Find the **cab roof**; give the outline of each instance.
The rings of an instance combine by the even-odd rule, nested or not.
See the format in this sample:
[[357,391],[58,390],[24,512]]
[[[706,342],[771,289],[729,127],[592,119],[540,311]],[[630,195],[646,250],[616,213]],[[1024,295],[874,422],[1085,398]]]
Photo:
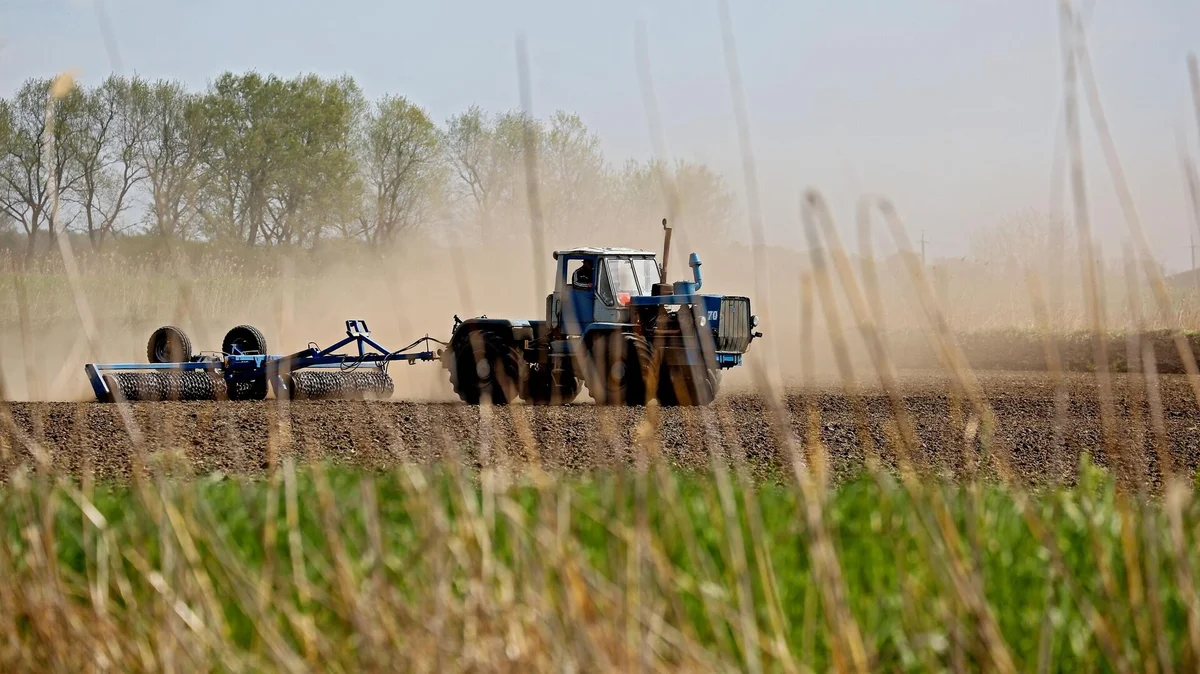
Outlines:
[[582,247],[556,251],[553,258],[557,259],[561,256],[588,255],[645,256],[654,257],[657,253],[650,251],[620,247]]

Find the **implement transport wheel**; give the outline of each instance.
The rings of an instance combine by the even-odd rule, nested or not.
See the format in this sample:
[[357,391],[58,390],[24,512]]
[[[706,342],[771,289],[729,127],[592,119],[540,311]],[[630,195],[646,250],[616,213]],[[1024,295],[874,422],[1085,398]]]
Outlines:
[[[249,325],[240,325],[233,328],[226,333],[222,343],[222,352],[228,355],[236,353],[263,355],[268,353],[266,339],[258,329]],[[268,380],[264,377],[231,381],[227,393],[230,400],[252,401],[265,399],[268,391]]]
[[713,402],[718,392],[720,383],[720,372],[714,368],[704,367],[693,368],[685,366],[664,366],[661,371],[658,389],[658,400],[662,406],[706,406]]
[[258,329],[249,325],[240,325],[233,328],[226,333],[222,343],[222,352],[227,355],[233,354],[235,347],[240,354],[260,354],[264,355],[268,353],[266,339]]
[[648,389],[652,366],[652,354],[650,345],[644,338],[633,334],[614,333],[593,339],[589,345],[589,353],[593,366],[586,383],[590,395],[601,405],[627,406],[644,405],[653,395]]
[[454,342],[451,353],[446,354],[451,383],[456,393],[464,402],[475,405],[485,401],[499,406],[517,400],[520,372],[520,354],[504,339],[490,331],[474,331]]
[[186,362],[191,359],[192,345],[187,335],[180,329],[174,326],[164,326],[155,330],[149,339],[147,346],[147,358],[150,363],[171,363]]
[[556,383],[549,363],[531,365],[527,364],[522,365],[521,389],[520,396],[522,400],[529,404],[540,405],[561,405],[571,403],[577,396],[580,389],[579,382],[570,370],[565,370],[560,373],[560,380]]

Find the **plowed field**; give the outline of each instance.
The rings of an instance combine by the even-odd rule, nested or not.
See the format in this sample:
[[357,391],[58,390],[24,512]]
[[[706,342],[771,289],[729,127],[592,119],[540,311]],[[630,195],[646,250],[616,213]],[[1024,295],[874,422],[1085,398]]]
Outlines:
[[[452,403],[386,402],[293,402],[283,406],[271,400],[260,402],[180,402],[131,404],[128,420],[113,404],[53,402],[9,403],[18,434],[2,423],[3,479],[20,463],[30,463],[34,446],[48,451],[55,469],[76,474],[89,469],[100,478],[123,479],[132,473],[135,446],[152,459],[195,472],[262,472],[272,460],[286,455],[379,468],[409,461],[428,462],[451,457],[471,466],[497,463],[515,467],[535,460],[551,470],[577,471],[636,460],[635,439],[644,430],[645,408],[599,408],[588,402],[553,408],[520,406],[481,408]],[[980,373],[984,395],[997,418],[993,440],[985,444],[987,424],[973,422],[966,404],[942,374],[909,375],[903,381],[903,398],[922,445],[914,461],[926,470],[957,477],[979,470],[992,474],[1010,465],[1015,477],[1031,484],[1072,483],[1082,451],[1090,451],[1098,463],[1116,466],[1122,451],[1153,483],[1158,481],[1159,454],[1155,437],[1162,437],[1174,469],[1193,472],[1200,461],[1200,413],[1186,376],[1160,377],[1162,435],[1154,433],[1152,406],[1139,390],[1141,379],[1113,376],[1114,405],[1113,442],[1104,443],[1096,379],[1090,375],[1068,375],[1065,381],[1063,402],[1056,406],[1053,379],[1043,374]],[[752,473],[766,479],[787,473],[788,453],[774,429],[763,396],[751,391],[728,391],[708,410],[663,408],[656,443],[669,463],[680,468],[707,469],[713,450],[744,461]],[[830,456],[833,479],[843,478],[862,466],[868,454],[853,401],[839,385],[788,388],[784,403],[792,429],[801,440],[817,427]],[[896,423],[885,394],[866,384],[861,389],[871,441],[885,462],[895,462]],[[810,418],[810,404],[819,413]]]

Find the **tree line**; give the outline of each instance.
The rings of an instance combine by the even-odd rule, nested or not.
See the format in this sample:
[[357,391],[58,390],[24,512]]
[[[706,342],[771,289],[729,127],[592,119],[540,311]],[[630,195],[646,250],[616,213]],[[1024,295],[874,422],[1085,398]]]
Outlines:
[[[226,72],[201,91],[190,91],[178,81],[111,76],[99,85],[54,92],[52,79],[30,79],[10,98],[0,100],[0,227],[24,234],[30,256],[39,243],[65,232],[78,233],[98,249],[118,237],[145,233],[166,239],[238,242],[253,246],[312,246],[331,238],[391,245],[418,230],[441,232],[462,241],[494,242],[527,235],[530,218],[527,167],[536,167],[535,189],[548,241],[570,239],[597,244],[655,240],[654,224],[670,210],[695,238],[728,239],[736,203],[722,176],[700,163],[630,159],[615,165],[602,152],[599,139],[577,115],[559,111],[543,120],[515,111],[490,114],[474,106],[438,125],[423,108],[399,95],[368,100],[352,78],[294,77]],[[679,201],[668,208],[664,193],[677,193]]]

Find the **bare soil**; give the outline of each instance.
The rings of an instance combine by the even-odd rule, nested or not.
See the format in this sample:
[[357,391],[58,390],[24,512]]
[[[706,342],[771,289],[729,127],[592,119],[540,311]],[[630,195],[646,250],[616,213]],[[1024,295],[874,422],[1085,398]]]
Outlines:
[[[455,403],[326,401],[280,403],[270,400],[259,402],[131,403],[128,425],[116,404],[66,402],[15,402],[8,405],[13,423],[0,422],[0,479],[6,480],[39,449],[47,451],[54,469],[75,475],[90,470],[100,479],[129,479],[138,448],[150,462],[197,474],[219,472],[260,473],[285,455],[383,469],[404,462],[431,462],[449,458],[473,467],[496,464],[516,467],[535,461],[552,470],[582,471],[635,462],[641,454],[634,439],[643,437],[646,408],[599,408],[588,402],[550,409],[523,405],[482,408]],[[1137,391],[1141,378],[1111,377],[1114,397],[1111,443],[1103,440],[1097,381],[1092,375],[1066,375],[1061,421],[1056,427],[1055,384],[1049,375],[1034,373],[980,373],[980,384],[997,421],[992,441],[983,448],[988,424],[971,421],[969,406],[944,374],[907,375],[902,385],[904,406],[913,421],[921,447],[912,459],[920,469],[950,478],[1012,470],[1013,478],[1032,485],[1069,484],[1075,480],[1081,452],[1091,452],[1095,461],[1159,483],[1160,475],[1150,406]],[[655,443],[668,463],[681,469],[708,470],[714,450],[745,464],[759,479],[783,478],[790,469],[789,452],[772,425],[770,407],[759,393],[731,391],[708,410],[663,408]],[[895,464],[897,425],[885,393],[869,385],[860,389],[867,422],[861,425],[854,400],[840,384],[787,388],[785,403],[787,421],[805,453],[812,447],[802,440],[817,428],[830,456],[830,475],[838,481],[861,469],[871,450],[860,431],[865,428],[882,462]],[[1164,441],[1174,470],[1193,473],[1200,462],[1200,412],[1186,376],[1162,376],[1160,380]]]

